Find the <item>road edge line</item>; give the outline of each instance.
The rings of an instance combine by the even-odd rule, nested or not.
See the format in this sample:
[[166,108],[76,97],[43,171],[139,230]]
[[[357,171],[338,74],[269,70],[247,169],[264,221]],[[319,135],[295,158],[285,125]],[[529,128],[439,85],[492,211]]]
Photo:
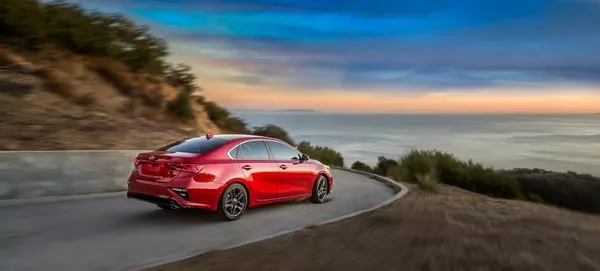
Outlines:
[[227,250],[267,240],[273,238],[292,233],[316,226],[319,226],[335,222],[352,217],[365,213],[370,212],[385,206],[405,196],[409,191],[408,187],[400,183],[383,176],[367,172],[345,168],[335,167],[331,167],[332,169],[341,170],[369,177],[369,178],[385,184],[394,190],[395,194],[388,199],[370,208],[364,210],[358,211],[339,217],[327,220],[326,221],[304,227],[291,230],[288,230],[265,236],[234,245],[219,249],[204,251],[198,253],[194,253],[183,256],[171,257],[170,259],[161,261],[155,263],[122,269],[124,271],[137,270],[141,270],[166,264],[172,263],[205,254],[211,252]]

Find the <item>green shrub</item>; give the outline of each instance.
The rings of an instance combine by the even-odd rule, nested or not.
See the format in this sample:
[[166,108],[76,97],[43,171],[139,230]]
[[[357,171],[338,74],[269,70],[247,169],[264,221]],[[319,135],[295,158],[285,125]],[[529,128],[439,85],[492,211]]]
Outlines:
[[399,164],[399,171],[400,179],[407,182],[416,183],[419,188],[426,190],[435,190],[437,182],[438,174],[436,167],[435,157],[425,151],[420,151],[414,150],[401,157]]
[[206,103],[206,98],[202,96],[195,96],[195,102],[199,105],[205,106],[204,105],[205,101]]
[[120,14],[102,12],[84,9],[80,5],[63,1],[11,0],[1,0],[0,5],[0,28],[2,32],[0,40],[19,48],[35,49],[44,44],[51,44],[78,54],[108,57],[123,63],[136,71],[143,71],[157,75],[165,73],[165,59],[168,55],[168,49],[165,41],[150,34],[149,27],[137,24]]
[[[435,181],[462,188],[474,192],[500,198],[524,200],[525,198],[518,182],[509,176],[500,173],[491,168],[470,161],[466,162],[457,159],[454,155],[434,150],[421,151],[413,150],[401,158],[399,165],[400,177],[393,179],[416,183],[421,187],[428,189],[427,186],[433,186]],[[388,172],[394,172],[394,164],[385,158],[380,158],[381,167],[388,166]]]
[[329,166],[344,167],[344,160],[342,154],[328,147],[319,146],[315,146],[311,145],[311,142],[303,141],[298,144],[297,149],[301,152],[316,160],[317,160]]
[[282,127],[272,124],[268,124],[263,126],[258,127],[254,127],[253,135],[254,134],[255,135],[271,137],[279,139],[286,142],[291,145],[295,145],[294,141],[292,140],[287,131],[285,131]]
[[246,134],[250,133],[245,122],[239,118],[232,116],[231,112],[215,103],[211,101],[207,101],[203,99],[197,98],[196,101],[198,104],[203,106],[207,114],[209,119],[219,127],[226,133],[239,133]]
[[426,174],[420,173],[416,173],[415,177],[416,183],[419,188],[423,190],[432,191],[436,191],[438,182],[437,177],[432,173]]
[[360,161],[356,161],[351,165],[351,169],[367,172],[372,172],[373,170],[370,166],[365,163],[364,163]]
[[190,97],[189,93],[185,92],[180,92],[175,98],[167,103],[166,108],[167,112],[172,115],[177,117],[183,120],[191,120],[195,118],[194,112],[192,107],[190,103]]
[[157,90],[154,90],[149,92],[141,94],[141,98],[144,105],[151,107],[159,108],[162,106],[164,98],[161,92]]
[[223,128],[225,133],[235,133],[248,134],[249,132],[247,125],[243,120],[237,117],[228,117],[222,121],[218,122],[219,127]]
[[400,158],[399,165],[401,165],[401,169],[402,179],[404,181],[416,183],[418,175],[431,175],[436,173],[434,157],[428,153],[424,151],[418,151],[414,150]]
[[530,201],[538,203],[547,204],[543,199],[542,197],[536,194],[529,194],[527,197]]
[[380,175],[388,177],[390,177],[396,173],[399,164],[397,160],[389,159],[383,156],[379,156],[378,158],[378,162],[373,170],[374,173]]
[[199,88],[195,85],[195,81],[197,78],[197,76],[191,72],[191,67],[185,64],[180,63],[174,66],[170,64],[166,64],[164,67],[164,74],[165,78],[169,84],[175,87],[181,87],[188,92],[193,92]]
[[531,202],[541,202],[573,210],[591,213],[600,213],[600,178],[585,174],[578,174],[571,172],[558,172],[539,169],[527,169],[518,168],[510,170],[504,170],[500,171],[501,174],[512,177],[517,180],[523,192]]

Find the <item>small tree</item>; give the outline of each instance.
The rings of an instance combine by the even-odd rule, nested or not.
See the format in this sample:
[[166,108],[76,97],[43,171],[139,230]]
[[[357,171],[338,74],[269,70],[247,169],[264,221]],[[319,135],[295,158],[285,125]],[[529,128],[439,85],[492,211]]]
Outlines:
[[356,161],[351,165],[351,169],[367,172],[372,172],[373,170],[370,166],[365,163],[364,163],[360,161]]
[[197,78],[197,76],[191,72],[191,67],[185,64],[180,63],[175,66],[168,64],[165,65],[165,76],[167,80],[172,86],[179,87],[183,87],[185,91],[192,92],[196,90],[197,86],[195,85],[195,81]]
[[383,156],[379,156],[378,158],[378,162],[373,171],[376,174],[384,176],[388,176],[394,172],[398,167],[398,165],[399,165],[397,161],[392,159],[389,159]]
[[340,152],[338,152],[329,147],[315,146],[311,145],[311,143],[307,141],[303,141],[298,144],[297,149],[301,152],[325,164],[332,166],[340,167],[344,167],[344,159]]
[[254,129],[253,134],[261,136],[264,136],[276,138],[286,142],[291,145],[295,145],[294,141],[292,140],[287,131],[286,131],[281,127],[273,124],[269,124],[264,126],[258,127],[254,127]]
[[189,93],[185,92],[180,92],[176,97],[176,98],[168,102],[166,106],[166,109],[168,113],[177,117],[183,120],[190,120],[195,118],[193,110],[190,103],[190,97]]

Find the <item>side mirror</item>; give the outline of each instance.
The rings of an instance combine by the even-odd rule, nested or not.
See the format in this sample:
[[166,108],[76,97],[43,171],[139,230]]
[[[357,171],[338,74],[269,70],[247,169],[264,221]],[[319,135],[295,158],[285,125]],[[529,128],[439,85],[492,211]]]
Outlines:
[[301,160],[304,161],[305,161],[309,160],[309,156],[305,154],[302,154],[301,156]]

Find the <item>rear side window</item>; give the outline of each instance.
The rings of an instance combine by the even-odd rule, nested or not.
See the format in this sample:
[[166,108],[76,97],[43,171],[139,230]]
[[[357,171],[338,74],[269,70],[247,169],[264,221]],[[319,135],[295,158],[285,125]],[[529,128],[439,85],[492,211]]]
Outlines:
[[298,159],[300,158],[300,155],[295,151],[287,146],[277,142],[271,141],[267,141],[267,145],[268,144],[275,159],[280,160],[291,160],[295,158]]
[[171,144],[161,147],[158,151],[178,152],[195,153],[204,153],[215,149],[227,143],[228,141],[223,139],[217,138],[213,138],[207,139],[203,137],[195,138],[187,139],[171,143]]
[[238,155],[239,159],[246,159],[251,160],[255,159],[259,160],[270,159],[268,151],[264,142],[262,141],[251,141],[240,145],[240,149]]
[[238,154],[240,147],[240,146],[236,147],[234,149],[230,150],[229,155],[234,159],[238,159]]

